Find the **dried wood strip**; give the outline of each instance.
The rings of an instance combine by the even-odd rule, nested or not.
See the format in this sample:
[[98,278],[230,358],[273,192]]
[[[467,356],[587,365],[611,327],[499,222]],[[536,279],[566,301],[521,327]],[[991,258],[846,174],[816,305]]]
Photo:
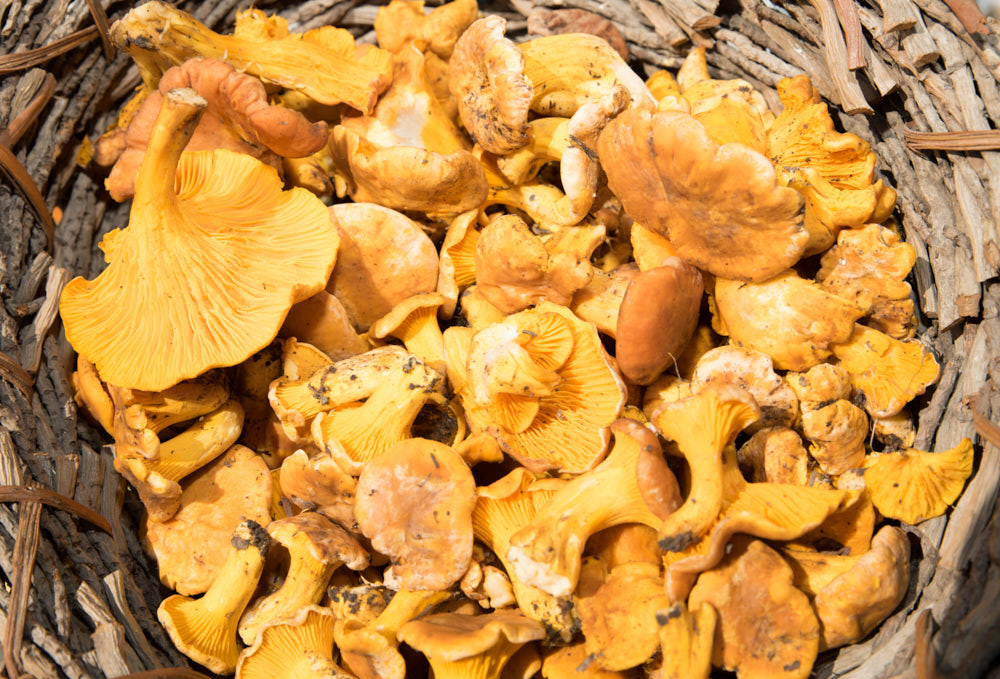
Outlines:
[[677,20],[682,29],[689,27],[694,31],[702,31],[717,27],[721,22],[721,18],[703,8],[692,0],[659,0],[666,11]]
[[15,446],[10,434],[6,427],[0,427],[0,485],[12,485],[17,486],[22,484],[24,477]]
[[[32,93],[28,102],[0,133],[0,145],[11,147],[17,143],[31,124],[35,122],[42,110],[51,98],[56,88],[56,81],[52,74],[43,71],[44,75],[39,74],[40,80],[37,90]],[[13,112],[18,110],[17,101],[12,106]],[[25,88],[19,92],[27,93],[29,89]]]
[[917,24],[910,29],[904,31],[900,43],[913,66],[918,69],[936,61],[940,58],[940,51],[932,35],[927,30],[922,18],[918,18]]
[[86,0],[89,11],[99,32],[105,57],[108,62],[114,59],[116,51],[110,37],[110,28],[107,15],[99,0]]
[[798,23],[800,28],[791,32],[801,32],[803,38],[816,45],[822,47],[824,43],[825,37],[822,25],[819,18],[819,13],[812,7],[806,4],[788,3],[781,6],[794,17],[793,24]]
[[832,0],[808,0],[820,15],[824,38],[824,46],[827,65],[840,96],[840,107],[850,114],[862,113],[870,115],[873,111],[867,102],[854,74],[846,68],[846,47]]
[[718,8],[719,4],[719,0],[694,0],[695,3],[701,7],[707,12],[714,14],[717,13]]
[[941,0],[912,0],[921,9],[924,14],[949,28],[953,34],[964,37],[971,41],[971,37],[967,36],[965,28],[960,20],[946,3]]
[[881,97],[887,96],[899,88],[899,81],[901,74],[888,66],[876,52],[872,48],[866,41],[865,48],[865,59],[868,67],[866,73]]
[[997,244],[993,236],[993,230],[988,227],[991,220],[983,206],[989,206],[989,200],[979,178],[966,160],[956,154],[949,154],[955,178],[955,195],[961,223],[968,238],[977,282],[981,283],[995,276],[998,270],[987,261],[986,248],[987,238],[996,248]]
[[840,106],[840,97],[833,80],[829,78],[826,68],[825,60],[819,51],[803,42],[779,25],[768,21],[762,21],[762,28],[772,41],[772,45],[779,46],[775,49],[788,61],[794,64],[810,75],[813,85],[824,99]]
[[945,2],[962,24],[966,31],[970,33],[978,33],[987,34],[986,18],[977,4],[972,0],[943,0]]
[[22,393],[24,397],[30,399],[33,391],[33,380],[30,374],[25,371],[20,365],[5,353],[0,352],[0,377],[9,380]]
[[768,71],[780,77],[792,77],[805,73],[803,69],[787,62],[775,54],[760,47],[747,37],[735,31],[727,29],[719,29],[714,33],[718,39],[728,41],[747,58],[760,65]]
[[43,197],[40,191],[29,173],[9,148],[0,144],[0,170],[17,189],[41,223],[48,239],[49,248],[54,241],[55,224]]
[[903,129],[904,138],[908,147],[914,150],[974,151],[984,151],[1000,149],[1000,130],[979,131],[975,132],[965,131],[941,132],[934,133],[914,131],[907,126]]
[[138,652],[142,658],[146,667],[158,668],[162,667],[157,654],[150,644],[146,636],[146,632],[136,619],[128,604],[124,584],[124,575],[120,569],[114,571],[103,578],[103,582],[112,601],[120,614],[119,619],[124,620],[124,630],[131,644]]
[[997,86],[997,81],[974,49],[966,48],[978,92],[991,121],[993,128],[1000,127],[1000,91]]
[[724,57],[732,64],[734,72],[742,75],[742,80],[750,76],[769,87],[773,88],[784,76],[771,72],[761,65],[751,60],[744,54],[733,46],[723,43],[717,43],[715,52],[720,56]]
[[[959,570],[965,568],[977,543],[976,536],[981,535],[994,507],[1000,487],[1000,448],[994,443],[987,442],[983,447],[983,453],[977,472],[965,489],[949,518],[948,526],[940,547],[940,563],[943,567]],[[976,411],[973,404],[973,428],[978,432],[994,433],[1000,436],[1000,429]],[[989,330],[983,328],[991,321],[987,321],[980,326],[979,333],[991,334]],[[995,325],[997,319],[991,319]]]
[[17,290],[9,302],[15,309],[11,312],[18,316],[17,307],[25,305],[33,300],[52,262],[52,256],[43,250],[35,256],[27,270],[23,275]]
[[919,19],[919,12],[910,0],[875,0],[882,10],[883,28],[887,34],[912,28]]
[[834,0],[834,5],[845,39],[847,55],[847,66],[851,71],[865,67],[864,50],[865,40],[854,0]]
[[52,579],[53,601],[54,601],[53,614],[57,632],[61,638],[69,638],[71,631],[70,627],[72,618],[70,610],[66,587],[62,573],[63,569],[57,567],[52,569],[51,575]]
[[59,494],[67,497],[71,496],[76,485],[79,466],[79,456],[75,454],[64,455],[57,457],[55,461],[55,473],[56,481],[55,492]]
[[863,27],[870,33],[877,43],[887,50],[892,51],[898,49],[898,35],[894,32],[889,32],[884,29],[880,20],[880,16],[868,9],[863,7],[858,7],[858,15]]
[[45,338],[58,316],[59,310],[59,301],[62,290],[71,278],[70,272],[62,267],[51,266],[47,280],[45,300],[36,314],[30,329],[30,335],[23,343],[27,361],[29,373],[34,374],[38,371],[42,358],[42,346]]
[[995,318],[983,321],[976,329],[971,346],[961,367],[961,374],[942,418],[934,440],[934,450],[942,451],[954,447],[964,438],[973,438],[975,434],[973,412],[968,399],[979,392],[986,382],[990,361],[1000,354],[1000,321]]
[[914,248],[916,252],[916,261],[912,271],[916,284],[916,293],[921,312],[927,316],[937,316],[938,311],[937,290],[925,241],[916,236],[911,226],[917,222],[927,227],[912,205],[903,205],[902,210],[904,217],[904,228],[906,239]]
[[76,596],[77,602],[94,624],[95,630],[91,635],[100,669],[108,676],[117,677],[141,670],[142,666],[135,652],[127,643],[123,626],[116,621],[105,603],[100,597],[85,581],[78,589]]
[[41,502],[28,499],[20,503],[18,515],[18,526],[13,555],[13,570],[8,618],[4,634],[2,666],[10,677],[20,676],[20,653],[27,612],[28,599],[31,587],[31,577],[33,573],[39,540],[39,519],[41,511]]
[[655,32],[675,48],[682,46],[689,41],[687,34],[683,31],[669,14],[664,10],[662,6],[650,0],[630,0],[630,4],[650,22]]
[[[933,132],[947,132],[949,129],[937,107],[934,103],[921,82],[916,82],[911,79],[904,79],[902,83],[908,96],[904,97],[903,103],[906,110],[914,120],[922,120],[926,122],[926,126]],[[900,126],[892,128],[896,130],[904,129],[900,118]],[[944,96],[940,92],[938,96]]]
[[106,519],[95,511],[71,499],[46,488],[22,486],[6,486],[0,486],[0,502],[32,502],[44,504],[74,514],[107,532],[111,533],[111,526]]
[[46,63],[52,59],[68,52],[98,36],[99,31],[96,26],[91,26],[85,29],[75,32],[46,46],[6,55],[0,56],[0,77],[23,70]]
[[70,679],[91,679],[91,675],[77,659],[70,648],[48,630],[39,625],[33,625],[29,632],[30,637],[37,647],[46,653],[59,667],[62,672]]
[[684,58],[679,56],[675,57],[665,56],[659,51],[649,49],[645,47],[634,45],[629,45],[630,51],[636,58],[641,59],[646,62],[665,69],[678,69],[683,62]]

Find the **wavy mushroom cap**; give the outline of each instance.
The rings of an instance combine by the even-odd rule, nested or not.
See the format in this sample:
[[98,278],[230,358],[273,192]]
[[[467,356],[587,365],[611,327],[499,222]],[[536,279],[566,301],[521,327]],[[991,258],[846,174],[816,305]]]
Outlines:
[[277,620],[262,628],[253,644],[242,653],[236,668],[236,679],[347,679],[351,676],[333,662],[335,616],[330,609],[312,605],[300,609],[284,619]]
[[355,511],[358,524],[375,549],[393,559],[395,573],[404,589],[446,590],[460,579],[471,563],[473,540],[472,513],[475,502],[475,482],[469,468],[453,449],[440,443],[424,439],[408,439],[395,445],[380,456],[367,463],[359,477]]
[[529,106],[532,99],[532,84],[524,75],[524,58],[519,47],[504,36],[506,20],[498,16],[492,15],[477,20],[466,29],[456,43],[449,64],[449,90],[457,101],[462,122],[468,132],[482,148],[492,153],[502,154],[516,149],[527,143],[528,117]]
[[192,477],[180,496],[180,508],[170,520],[162,522],[147,522],[145,538],[158,563],[160,581],[184,596],[205,592],[218,573],[226,557],[225,548],[239,522],[250,519],[265,527],[270,521],[272,482],[270,472],[260,456],[244,446],[235,445]]
[[714,296],[717,317],[723,326],[723,334],[728,334],[732,343],[770,355],[776,369],[802,371],[820,363],[831,355],[834,346],[851,338],[856,322],[864,313],[864,309],[852,302],[825,291],[812,281],[801,278],[790,270],[761,283],[745,283],[720,278],[715,281]]
[[59,305],[68,338],[75,349],[94,363],[103,379],[115,385],[158,391],[213,368],[238,364],[273,341],[291,305],[321,290],[334,265],[339,239],[326,208],[314,195],[298,188],[285,192],[275,171],[249,156],[224,150],[181,154],[206,101],[190,90],[174,90],[166,95],[139,175],[128,228],[113,230],[101,241],[108,267],[92,281],[76,278],[64,288]]
[[328,133],[326,122],[310,123],[301,113],[269,103],[263,84],[256,78],[239,72],[229,64],[216,59],[195,58],[168,69],[162,76],[156,89],[143,100],[125,132],[125,148],[106,179],[106,186],[115,200],[122,201],[134,196],[136,176],[145,154],[151,132],[164,97],[171,88],[190,87],[208,102],[207,108],[194,131],[186,149],[191,152],[221,148],[248,154],[276,167],[277,157],[299,158],[317,152],[326,145]]
[[363,333],[374,322],[391,311],[396,304],[415,294],[434,291],[437,283],[439,261],[435,245],[418,225],[400,212],[371,203],[347,203],[335,205],[329,209],[342,239],[337,264],[329,278],[327,290],[341,301],[356,328]]
[[459,37],[478,16],[479,8],[475,0],[454,0],[425,12],[423,0],[393,0],[388,5],[381,7],[374,21],[376,39],[380,47],[397,52],[410,42],[419,46],[421,50],[429,50],[443,59],[449,58]]
[[703,603],[691,612],[684,602],[676,602],[671,607],[659,611],[656,615],[657,623],[661,626],[659,631],[662,654],[662,679],[709,679],[712,667],[712,658],[718,615],[712,604]]
[[801,258],[808,236],[802,225],[801,199],[794,190],[780,185],[771,162],[765,156],[740,144],[716,145],[700,122],[685,114],[670,112],[653,113],[641,109],[623,112],[603,129],[597,146],[602,166],[607,174],[610,188],[621,200],[627,214],[645,227],[666,235],[682,259],[717,276],[746,281],[764,281],[796,263]]

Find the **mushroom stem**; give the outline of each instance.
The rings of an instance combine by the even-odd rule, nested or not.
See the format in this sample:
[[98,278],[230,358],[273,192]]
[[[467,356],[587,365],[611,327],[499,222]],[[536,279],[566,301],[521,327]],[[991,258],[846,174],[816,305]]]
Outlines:
[[176,594],[163,600],[156,615],[176,646],[187,656],[218,674],[234,672],[240,652],[236,639],[237,626],[242,612],[251,599],[261,574],[269,542],[269,536],[258,523],[248,519],[238,526],[231,541],[231,546],[221,570],[203,597],[198,600]]
[[244,419],[244,409],[238,400],[232,399],[222,406],[201,418],[193,425],[183,432],[161,444],[159,458],[149,464],[150,471],[158,473],[164,478],[170,481],[179,481],[192,472],[210,462],[236,442],[241,432]]
[[164,210],[175,201],[175,177],[179,160],[207,106],[207,101],[190,88],[176,88],[167,92],[151,132],[144,161],[140,167],[136,180],[135,204],[159,204]]
[[[530,522],[511,537],[507,555],[518,578],[555,596],[569,596],[576,587],[580,572],[583,548],[590,535],[606,528],[626,523],[639,523],[659,530],[662,523],[661,515],[667,515],[680,501],[676,481],[661,457],[656,436],[635,421],[619,420],[612,425],[616,437],[614,447],[606,459],[593,470],[575,478],[555,493]],[[655,486],[645,492],[640,483]],[[647,497],[657,505],[647,505]]]

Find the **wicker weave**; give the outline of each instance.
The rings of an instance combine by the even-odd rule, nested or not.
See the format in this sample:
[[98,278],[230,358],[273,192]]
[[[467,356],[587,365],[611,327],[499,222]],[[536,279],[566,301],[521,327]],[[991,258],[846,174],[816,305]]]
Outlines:
[[[44,224],[8,180],[0,184],[0,500],[0,565],[7,586],[0,586],[0,624],[5,661],[32,677],[99,677],[190,665],[171,645],[154,617],[162,595],[154,565],[143,552],[137,534],[138,501],[113,471],[103,436],[77,415],[68,380],[74,356],[61,332],[56,312],[59,292],[72,275],[94,276],[104,264],[97,244],[106,231],[127,224],[127,207],[113,203],[102,188],[103,177],[79,167],[75,158],[85,139],[102,133],[139,79],[128,58],[102,48],[89,3],[0,0],[0,128],[10,125],[34,98],[41,112],[23,114],[9,134],[0,135],[0,154],[12,155],[25,168],[48,208],[62,213],[50,245]],[[807,72],[824,98],[836,105],[838,126],[869,141],[879,157],[879,171],[899,193],[897,217],[919,256],[912,280],[921,312],[920,338],[938,354],[942,367],[940,383],[921,401],[917,447],[943,451],[1000,417],[1000,330],[997,268],[1000,263],[1000,180],[1000,151],[911,151],[906,144],[912,132],[981,131],[1000,126],[1000,33],[968,3],[921,0],[815,0],[776,7],[766,0],[743,0],[741,5],[710,0],[515,0],[482,10],[504,14],[514,39],[547,26],[553,9],[580,8],[610,19],[626,39],[637,71],[677,66],[693,44],[706,44],[712,76],[747,78],[776,106],[775,84],[782,77]],[[904,604],[864,642],[819,657],[815,677],[985,676],[1000,656],[1000,521],[996,512],[1000,448],[977,445],[977,473],[950,514],[908,528],[917,563]],[[297,31],[334,22],[368,42],[377,7],[335,0],[308,0],[297,6],[257,1],[256,6],[283,14]],[[231,26],[240,0],[181,4],[201,20],[219,30]],[[950,149],[970,148],[968,137],[912,137]],[[29,51],[69,41],[69,50],[55,58]],[[989,135],[973,135],[977,148],[990,148]],[[54,94],[47,100],[46,71],[55,76]],[[127,3],[111,3],[111,18],[128,10]],[[860,56],[865,66],[852,72],[847,67]],[[199,676],[187,671],[145,676]]]

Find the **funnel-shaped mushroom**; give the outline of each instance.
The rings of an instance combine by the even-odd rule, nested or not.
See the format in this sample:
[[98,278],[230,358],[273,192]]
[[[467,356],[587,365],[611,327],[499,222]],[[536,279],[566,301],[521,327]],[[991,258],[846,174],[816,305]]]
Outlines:
[[710,349],[698,360],[691,378],[694,393],[712,385],[731,385],[745,390],[754,398],[760,409],[760,419],[748,427],[748,434],[769,426],[790,426],[797,420],[799,403],[795,393],[783,379],[775,373],[771,358],[763,353],[731,345]]
[[379,319],[371,326],[369,334],[380,339],[391,336],[402,340],[407,349],[423,361],[430,367],[442,375],[446,372],[443,350],[443,340],[437,319],[439,307],[445,302],[444,296],[436,292],[415,295],[397,304],[390,313]]
[[608,426],[617,416],[624,402],[624,385],[603,350],[596,328],[579,320],[567,308],[546,302],[532,309],[508,317],[503,323],[490,326],[473,335],[464,377],[469,387],[462,402],[472,399],[467,414],[477,406],[486,410],[490,421],[488,428],[506,451],[534,472],[556,468],[577,474],[596,465],[604,453],[609,437]]
[[336,361],[362,353],[369,348],[367,342],[354,331],[343,304],[333,295],[324,289],[311,297],[292,306],[279,332],[279,337],[292,337],[315,346]]
[[252,645],[259,632],[264,626],[282,618],[293,615],[302,607],[319,603],[334,571],[343,564],[354,571],[368,567],[369,557],[360,544],[345,531],[320,514],[307,512],[270,523],[266,530],[274,541],[286,547],[290,557],[289,569],[282,584],[276,591],[254,602],[245,612],[239,621],[239,635],[247,645]]
[[436,679],[460,679],[464,677],[475,677],[483,679],[500,679],[501,673],[508,660],[523,644],[543,638],[544,631],[538,623],[514,612],[497,611],[489,614],[473,616],[450,613],[433,614],[407,623],[401,627],[397,635],[401,641],[422,652],[428,659]]
[[74,401],[79,406],[84,408],[86,412],[110,434],[114,436],[114,405],[107,387],[101,380],[94,365],[82,355],[77,355],[77,370],[73,372],[72,379]]
[[369,621],[355,617],[338,620],[334,628],[336,644],[347,667],[360,679],[404,679],[406,672],[405,662],[398,649],[397,631],[407,622],[424,614],[451,596],[450,592],[427,590],[415,590],[403,589],[393,595],[387,606],[376,616]]
[[973,448],[970,439],[963,439],[958,445],[949,450],[939,453],[910,449],[895,453],[883,453],[870,461],[864,474],[865,484],[871,494],[872,502],[882,515],[912,524],[943,514],[958,497],[972,471],[973,459]]
[[790,270],[775,276],[766,282],[745,284],[738,281],[720,278],[715,281],[714,296],[717,317],[722,323],[721,333],[730,335],[732,343],[767,354],[777,369],[803,371],[830,357],[833,344],[846,342],[851,336],[855,322],[864,315],[864,309],[851,301],[827,292],[810,280],[801,278]]
[[714,607],[718,613],[712,664],[737,673],[740,677],[774,677],[806,679],[810,674],[818,652],[820,631],[819,624],[806,595],[794,587],[792,570],[775,551],[759,540],[739,540],[719,566],[702,574],[691,592],[688,604],[693,610],[706,603]]
[[940,368],[931,351],[919,341],[914,340],[902,341],[857,323],[850,338],[842,343],[832,345],[831,349],[840,366],[849,373],[852,386],[864,395],[864,409],[875,419],[897,415],[906,404],[936,382],[940,373]]
[[338,31],[337,41],[324,41],[322,34],[283,36],[279,38],[217,34],[185,12],[156,0],[133,9],[111,27],[111,36],[114,43],[134,58],[148,86],[154,87],[159,76],[170,66],[180,64],[192,57],[200,56],[222,59],[241,71],[282,87],[300,92],[320,103],[331,105],[343,102],[365,113],[371,112],[378,96],[391,82],[391,54],[380,50],[369,50],[364,58],[356,57],[353,38],[346,30]]
[[345,672],[334,661],[334,614],[330,609],[312,605],[300,608],[287,617],[273,622],[263,627],[253,644],[241,654],[236,669],[236,679],[350,679],[352,675]]
[[619,524],[636,522],[659,529],[662,522],[679,504],[679,491],[676,480],[663,459],[655,434],[634,420],[620,419],[611,424],[616,442],[607,458],[593,470],[575,478],[559,490],[535,515],[533,519],[510,538],[507,556],[518,578],[555,596],[567,596],[574,591],[579,574],[583,549],[588,537],[597,531]]
[[251,519],[239,524],[229,540],[229,548],[222,553],[223,564],[203,597],[195,599],[180,595],[170,596],[163,601],[157,611],[157,617],[167,631],[175,645],[184,654],[218,674],[227,674],[235,670],[240,652],[236,634],[239,618],[252,596],[262,572],[270,539],[262,527]]
[[281,462],[280,489],[283,496],[288,498],[293,504],[304,510],[314,509],[345,527],[354,527],[354,501],[356,490],[356,480],[345,472],[331,455],[321,452],[311,459],[303,450],[298,450]]
[[439,309],[439,316],[443,319],[450,319],[454,313],[459,295],[465,289],[476,282],[475,261],[475,254],[479,233],[475,226],[479,211],[473,209],[454,218],[449,225],[439,251],[439,271],[437,291],[445,297],[445,301]]
[[180,507],[171,519],[163,522],[147,522],[145,538],[158,563],[161,582],[181,594],[190,595],[205,592],[223,565],[226,545],[234,529],[241,521],[249,519],[265,526],[269,523],[272,488],[271,475],[262,458],[244,446],[236,445],[202,469],[187,483],[179,499]]
[[859,227],[870,219],[877,203],[874,179],[875,154],[870,150],[869,144],[854,134],[836,132],[830,114],[806,75],[781,80],[776,88],[784,108],[768,129],[768,142],[771,159],[785,183],[800,191],[805,199],[805,226],[811,234],[805,255],[821,252],[833,243],[842,227]]
[[291,305],[321,290],[335,261],[338,238],[324,204],[305,190],[282,191],[281,182],[274,170],[245,155],[223,150],[206,153],[181,154],[205,102],[192,91],[180,89],[166,94],[139,175],[128,229],[111,231],[102,242],[109,266],[91,282],[77,277],[64,288],[59,306],[68,338],[76,350],[94,363],[103,379],[115,385],[158,391],[215,367],[236,365],[272,341]]
[[300,158],[316,152],[326,145],[328,136],[326,122],[311,123],[300,113],[269,103],[263,84],[256,78],[236,71],[230,64],[214,59],[195,58],[167,70],[160,79],[156,90],[145,98],[125,132],[126,147],[112,169],[105,184],[114,200],[122,201],[134,196],[136,175],[143,160],[152,128],[166,93],[172,88],[189,87],[206,99],[208,105],[186,147],[188,151],[212,150],[222,148],[251,155],[277,169],[280,157]]
[[914,335],[917,324],[909,283],[904,282],[916,262],[916,252],[912,245],[900,241],[899,235],[895,230],[875,224],[868,224],[862,227],[842,231],[837,238],[837,244],[823,255],[816,280],[822,288],[867,308],[866,316],[868,325],[897,339],[906,340]]
[[355,512],[358,524],[375,549],[393,559],[393,569],[403,588],[444,590],[459,580],[471,562],[473,541],[472,512],[475,502],[475,483],[469,468],[453,449],[438,442],[422,439],[411,439],[398,443],[365,466],[359,479]]
[[621,114],[605,127],[597,144],[602,167],[607,171],[609,187],[620,198],[627,213],[647,228],[666,235],[682,259],[717,276],[746,281],[764,281],[799,261],[808,236],[802,225],[801,199],[795,191],[779,184],[773,167],[766,157],[740,144],[716,145],[701,124],[689,115],[671,112],[651,113],[644,110],[630,110]]

